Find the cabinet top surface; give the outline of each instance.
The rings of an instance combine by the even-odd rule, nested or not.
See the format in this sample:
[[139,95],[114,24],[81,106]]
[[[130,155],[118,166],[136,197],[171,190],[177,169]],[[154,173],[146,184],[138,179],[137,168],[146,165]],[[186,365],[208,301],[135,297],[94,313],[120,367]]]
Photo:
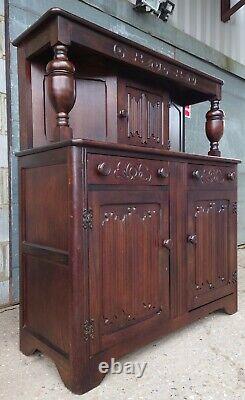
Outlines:
[[[24,46],[27,58],[37,56],[48,46],[53,46],[57,43],[63,43],[67,45],[76,45],[80,52],[84,48],[94,51],[104,56],[127,66],[142,70],[164,79],[176,87],[176,99],[184,105],[192,104],[216,98],[221,99],[221,88],[224,82],[217,78],[204,73],[167,56],[156,52],[148,48],[142,46],[132,41],[72,14],[59,8],[53,8],[48,11],[28,29],[19,36],[13,43],[16,46]],[[182,92],[181,98],[178,98],[177,90]]]
[[161,157],[164,159],[175,160],[181,162],[188,162],[215,163],[227,163],[238,164],[242,162],[237,159],[219,157],[185,153],[183,152],[176,152],[167,150],[163,150],[155,148],[146,148],[142,147],[123,144],[103,142],[91,140],[81,139],[72,139],[43,146],[16,152],[16,156],[21,157],[32,154],[36,154],[50,150],[72,146],[78,146],[76,147],[86,148],[90,151],[96,150],[103,154],[103,152],[109,152],[109,154],[120,153],[123,155],[145,157],[156,156]]

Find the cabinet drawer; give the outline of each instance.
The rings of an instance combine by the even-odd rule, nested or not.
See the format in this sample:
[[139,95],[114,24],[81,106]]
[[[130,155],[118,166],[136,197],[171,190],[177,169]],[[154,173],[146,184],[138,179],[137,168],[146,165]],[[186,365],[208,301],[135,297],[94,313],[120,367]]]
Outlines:
[[237,180],[237,172],[234,166],[229,167],[223,166],[208,166],[193,164],[188,164],[188,186],[192,188],[197,188],[202,189],[214,187],[221,189],[223,188],[227,190],[227,189],[232,188],[236,186]]
[[169,163],[165,161],[132,158],[126,157],[111,156],[94,154],[88,154],[88,183],[93,184],[116,184],[149,185],[169,185]]

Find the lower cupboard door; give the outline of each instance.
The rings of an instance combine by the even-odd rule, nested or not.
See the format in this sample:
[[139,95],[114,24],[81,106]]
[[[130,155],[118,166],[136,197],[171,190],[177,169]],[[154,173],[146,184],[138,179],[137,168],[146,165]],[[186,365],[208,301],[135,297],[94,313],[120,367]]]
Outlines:
[[188,268],[188,306],[189,310],[197,308],[234,292],[236,287],[236,268],[237,263],[236,252],[236,199],[234,193],[222,191],[217,192],[213,191],[212,192],[204,191],[189,193],[188,200],[188,242],[187,246]]
[[93,321],[94,332],[91,341],[91,355],[101,351],[121,341],[127,340],[131,337],[155,328],[169,318],[169,250],[163,246],[163,241],[169,238],[169,203],[167,190],[162,188],[154,188],[153,191],[146,190],[138,191],[115,190],[111,191],[90,191],[89,196],[89,205],[93,213],[93,226],[89,233],[89,253],[90,317]]

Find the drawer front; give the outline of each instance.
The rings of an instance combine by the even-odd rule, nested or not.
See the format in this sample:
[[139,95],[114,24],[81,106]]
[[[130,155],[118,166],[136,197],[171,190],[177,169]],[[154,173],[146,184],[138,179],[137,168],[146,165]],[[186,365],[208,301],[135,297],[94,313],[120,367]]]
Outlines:
[[236,186],[237,182],[237,171],[236,166],[209,166],[194,164],[188,164],[188,185],[190,188],[207,189],[213,188],[220,189],[232,189]]
[[112,156],[93,154],[88,154],[88,184],[111,184],[154,185],[169,185],[169,163],[165,161],[143,159],[124,157]]

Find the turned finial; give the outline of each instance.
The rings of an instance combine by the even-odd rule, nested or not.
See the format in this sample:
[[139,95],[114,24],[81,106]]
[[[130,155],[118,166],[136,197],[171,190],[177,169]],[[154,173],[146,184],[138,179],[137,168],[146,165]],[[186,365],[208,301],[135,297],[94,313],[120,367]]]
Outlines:
[[212,100],[211,103],[211,107],[209,111],[207,112],[206,117],[206,133],[207,137],[210,142],[210,150],[208,154],[214,156],[220,156],[221,154],[220,150],[219,149],[219,142],[223,135],[224,127],[224,113],[219,107],[219,100]]
[[75,77],[74,78],[75,68],[72,62],[68,60],[67,52],[68,52],[67,47],[61,44],[54,45],[54,59],[48,63],[46,68],[48,93],[51,103],[57,115],[57,123],[53,137],[53,141],[58,141],[73,138],[72,130],[69,125],[69,113],[74,105],[76,96]]

